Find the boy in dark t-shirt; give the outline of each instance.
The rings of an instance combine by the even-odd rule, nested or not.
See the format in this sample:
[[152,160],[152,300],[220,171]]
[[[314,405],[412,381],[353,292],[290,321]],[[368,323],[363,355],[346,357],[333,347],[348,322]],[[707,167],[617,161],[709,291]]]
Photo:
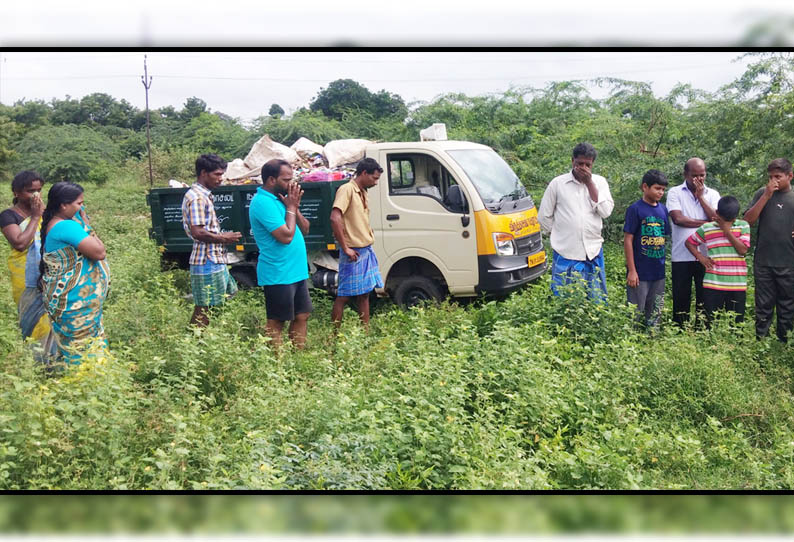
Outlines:
[[768,184],[755,193],[749,208],[744,215],[744,219],[751,225],[758,223],[754,261],[756,335],[759,339],[768,335],[771,324],[773,312],[777,312],[777,324],[776,333],[779,340],[785,342],[794,322],[794,191],[790,190],[793,175],[791,162],[783,157],[772,161],[768,166]]
[[668,180],[662,172],[653,169],[646,172],[642,179],[641,188],[644,197],[634,203],[626,210],[624,226],[624,248],[627,270],[627,301],[637,307],[637,319],[650,328],[658,325],[664,301],[665,277],[665,236],[670,234],[669,216],[666,207],[660,202],[668,184]]

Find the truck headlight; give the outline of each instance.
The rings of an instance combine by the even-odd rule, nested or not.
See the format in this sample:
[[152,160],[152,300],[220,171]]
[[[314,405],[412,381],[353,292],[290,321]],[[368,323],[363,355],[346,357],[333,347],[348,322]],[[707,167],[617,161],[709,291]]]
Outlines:
[[493,236],[496,254],[502,256],[511,256],[517,253],[513,235],[506,233],[494,233]]

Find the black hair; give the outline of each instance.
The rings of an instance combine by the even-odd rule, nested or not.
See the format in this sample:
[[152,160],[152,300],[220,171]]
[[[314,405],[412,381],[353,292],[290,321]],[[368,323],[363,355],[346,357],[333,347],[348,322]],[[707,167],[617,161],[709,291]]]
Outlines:
[[779,171],[783,173],[788,174],[792,173],[792,163],[788,159],[784,158],[778,158],[769,163],[767,170],[769,172],[775,171]]
[[44,250],[48,226],[55,214],[60,208],[61,204],[68,204],[73,202],[84,192],[83,187],[76,183],[61,181],[53,184],[48,193],[47,205],[42,215],[40,235],[41,243],[40,250],[42,258],[40,264],[40,275],[43,276],[46,270],[46,265],[43,258],[45,251]]
[[281,169],[284,166],[291,167],[289,163],[285,160],[275,158],[268,161],[263,165],[261,169],[261,173],[262,183],[264,184],[269,177],[277,178],[279,177]]
[[668,186],[669,182],[666,176],[661,171],[654,169],[649,170],[643,175],[641,184],[646,184],[649,188],[656,184],[664,186]]
[[[12,193],[15,194],[21,192],[30,186],[34,181],[38,180],[44,185],[44,181],[41,175],[34,171],[30,170],[23,170],[15,175],[11,184]],[[18,202],[18,198],[15,195],[12,202],[14,205]]]
[[383,169],[382,168],[377,161],[372,158],[364,158],[358,163],[356,168],[355,175],[357,176],[365,172],[368,174],[372,174],[376,171],[383,173]]
[[592,144],[585,142],[581,142],[574,147],[572,154],[572,158],[575,159],[580,156],[585,156],[583,157],[589,158],[595,161],[597,157],[597,152],[595,148]]
[[195,163],[196,176],[198,177],[202,171],[212,172],[218,169],[226,169],[227,163],[222,158],[215,154],[202,154],[197,159]]
[[740,207],[739,202],[735,197],[728,195],[720,198],[717,207],[717,212],[722,219],[728,221],[734,220],[738,215]]

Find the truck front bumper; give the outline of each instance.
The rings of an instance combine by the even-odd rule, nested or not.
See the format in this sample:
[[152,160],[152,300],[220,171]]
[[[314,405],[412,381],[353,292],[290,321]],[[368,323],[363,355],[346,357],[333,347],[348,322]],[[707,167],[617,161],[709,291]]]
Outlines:
[[530,265],[530,260],[534,255],[528,255],[505,256],[492,255],[478,256],[479,277],[478,292],[496,294],[507,293],[529,282],[543,274],[547,266],[547,259],[535,265]]

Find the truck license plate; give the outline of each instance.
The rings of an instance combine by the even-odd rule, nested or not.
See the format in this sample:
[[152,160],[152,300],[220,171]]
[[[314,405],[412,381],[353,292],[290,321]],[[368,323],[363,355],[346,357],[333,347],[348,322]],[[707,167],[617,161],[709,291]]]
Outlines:
[[545,261],[546,257],[545,250],[538,253],[528,257],[528,264],[530,268],[540,264]]

